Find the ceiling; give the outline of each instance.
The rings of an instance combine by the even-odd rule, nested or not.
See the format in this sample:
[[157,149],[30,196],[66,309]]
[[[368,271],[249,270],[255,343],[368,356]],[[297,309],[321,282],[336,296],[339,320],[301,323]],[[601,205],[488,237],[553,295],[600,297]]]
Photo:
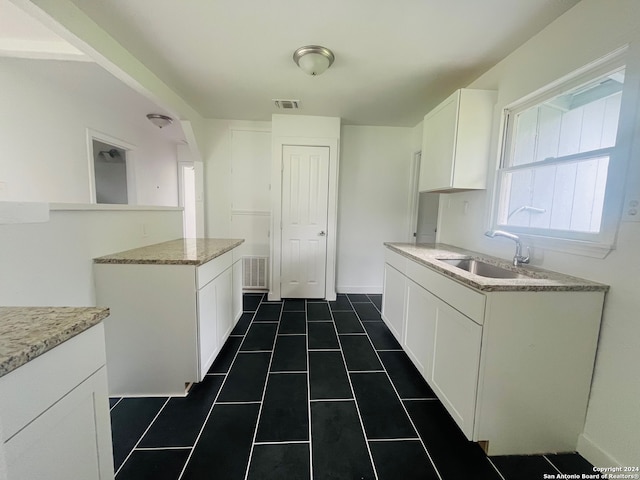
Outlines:
[[[457,88],[465,86],[575,4],[578,0],[377,0],[273,0],[266,1],[234,0],[192,0],[185,2],[170,0],[70,0],[153,71],[205,117],[247,120],[270,120],[272,113],[290,113],[277,110],[271,100],[277,98],[301,100],[300,114],[338,116],[347,124],[401,126],[415,126],[429,110]],[[333,66],[320,77],[307,76],[293,63],[292,54],[297,47],[315,43],[330,48],[337,57]]]

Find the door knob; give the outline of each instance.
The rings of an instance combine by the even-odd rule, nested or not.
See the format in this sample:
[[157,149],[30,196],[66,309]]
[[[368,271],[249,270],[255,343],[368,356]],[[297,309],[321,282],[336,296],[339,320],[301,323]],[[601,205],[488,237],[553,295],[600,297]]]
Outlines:
[[326,235],[325,231],[320,231],[318,235],[320,236],[324,236]]

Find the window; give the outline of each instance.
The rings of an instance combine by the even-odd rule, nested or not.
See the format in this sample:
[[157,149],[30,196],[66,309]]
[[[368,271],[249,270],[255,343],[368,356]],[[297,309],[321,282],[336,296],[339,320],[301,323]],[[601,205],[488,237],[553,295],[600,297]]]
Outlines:
[[609,174],[615,152],[625,72],[620,57],[561,82],[528,100],[506,109],[503,153],[497,181],[496,209],[494,213],[494,225],[516,233],[601,244],[612,243],[613,239],[607,219],[607,203],[612,195],[607,189]]

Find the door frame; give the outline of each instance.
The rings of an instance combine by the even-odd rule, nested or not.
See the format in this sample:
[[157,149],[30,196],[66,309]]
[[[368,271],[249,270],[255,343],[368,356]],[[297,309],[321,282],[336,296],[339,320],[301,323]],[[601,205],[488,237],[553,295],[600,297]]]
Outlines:
[[284,146],[313,146],[329,148],[329,178],[328,193],[326,269],[325,280],[325,299],[332,301],[336,299],[337,217],[338,170],[339,152],[339,139],[328,137],[275,137],[272,144],[271,215],[270,246],[270,280],[268,300],[276,301],[281,299],[281,248],[282,234],[281,230],[282,220],[282,177],[283,163],[282,158]]

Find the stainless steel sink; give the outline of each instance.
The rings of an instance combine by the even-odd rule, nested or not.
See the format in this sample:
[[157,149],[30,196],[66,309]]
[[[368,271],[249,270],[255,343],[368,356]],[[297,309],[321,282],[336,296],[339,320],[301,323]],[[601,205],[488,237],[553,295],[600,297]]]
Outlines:
[[462,259],[436,259],[452,266],[480,276],[492,278],[506,279],[527,278],[527,276],[522,274],[490,264],[474,259],[464,258]]

